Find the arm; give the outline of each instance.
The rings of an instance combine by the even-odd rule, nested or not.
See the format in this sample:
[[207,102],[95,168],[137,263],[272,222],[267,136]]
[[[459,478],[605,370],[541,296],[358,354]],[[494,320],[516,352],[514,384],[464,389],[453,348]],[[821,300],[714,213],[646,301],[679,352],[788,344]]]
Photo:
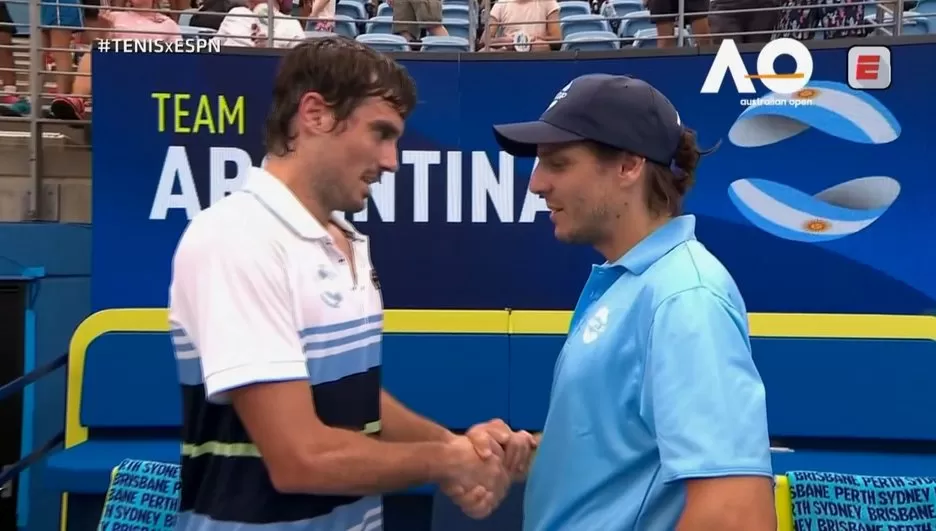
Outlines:
[[[261,455],[274,487],[281,492],[345,495],[360,495],[390,491],[418,484],[454,479],[462,465],[481,464],[467,438],[457,444],[436,442],[407,444],[382,442],[357,433],[325,426],[317,416],[308,380],[305,355],[300,342],[285,260],[278,248],[247,230],[198,235],[198,227],[190,228],[190,233],[182,238],[173,264],[172,317],[180,321],[197,346],[204,378],[206,400],[220,404],[229,400]],[[497,471],[490,468],[488,476],[492,485]],[[476,480],[485,481],[478,472]]]
[[546,18],[546,33],[542,38],[538,38],[532,49],[534,51],[549,51],[560,46],[558,43],[562,40],[559,18],[559,8],[558,3],[554,3],[555,10],[551,8]]
[[455,436],[447,429],[411,411],[387,392],[384,389],[381,393],[381,439],[392,442],[447,442]]
[[746,314],[704,287],[697,287],[677,294],[665,300],[655,312],[649,338],[641,407],[642,415],[655,432],[662,462],[661,477],[665,482],[685,482],[687,499],[677,529],[681,531],[774,531],[776,527],[764,386],[751,357]]

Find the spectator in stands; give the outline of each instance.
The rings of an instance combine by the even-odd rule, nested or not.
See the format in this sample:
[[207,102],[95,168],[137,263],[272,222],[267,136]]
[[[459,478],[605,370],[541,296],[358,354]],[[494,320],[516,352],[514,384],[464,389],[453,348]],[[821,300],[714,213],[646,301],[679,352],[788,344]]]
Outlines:
[[[678,0],[644,0],[652,16],[657,29],[657,46],[661,48],[675,47],[677,43],[675,29],[678,18],[679,4]],[[708,20],[709,0],[685,0],[684,5],[685,15],[684,20],[690,24],[693,37],[697,45],[704,46],[711,45],[712,41],[709,36],[711,32]]]
[[2,85],[2,94],[0,94],[0,115],[9,116],[23,116],[30,113],[30,106],[27,99],[16,94],[16,74],[13,70],[15,66],[13,50],[8,46],[12,46],[12,38],[15,32],[15,27],[12,23],[12,19],[4,2],[0,2],[0,85]]
[[283,15],[275,5],[262,0],[248,0],[248,7],[235,7],[231,9],[221,24],[215,37],[224,46],[249,47],[267,47],[269,33],[268,22],[269,10],[272,6],[274,11],[273,44],[275,48],[286,48],[295,46],[305,38],[305,33],[301,23],[293,17]]
[[718,34],[720,33],[733,34],[713,37],[717,45],[727,37],[741,43],[764,43],[770,41],[772,37],[772,32],[779,18],[779,10],[724,13],[722,11],[759,9],[779,7],[779,0],[711,0],[710,26],[712,33]]
[[75,67],[71,50],[73,33],[83,30],[83,11],[81,0],[46,0],[41,4],[42,43],[43,47],[57,49],[49,53],[54,64],[55,76],[55,89],[58,93],[63,95],[71,93],[74,77],[71,75]]
[[447,36],[448,32],[442,24],[442,0],[387,0],[392,9],[393,27],[393,33],[402,35],[412,42],[421,38],[423,31],[434,36]]
[[[173,19],[166,15],[156,11],[156,0],[129,0],[130,7],[147,11],[123,11],[111,10],[102,12],[100,17],[105,20],[104,24],[110,28],[107,36],[111,38],[128,39],[151,39],[171,42],[181,39],[180,27]],[[68,120],[86,119],[85,106],[91,95],[91,53],[85,53],[80,56],[72,96],[61,95],[53,100],[50,109],[52,115],[56,118]]]
[[[874,31],[874,27],[864,27],[865,5],[855,0],[784,0],[780,18],[777,24],[778,37],[787,37],[799,40],[808,40],[816,38],[826,39],[856,37],[865,37]],[[822,28],[825,31],[815,31]]]
[[328,32],[334,32],[335,26],[334,20],[337,0],[304,0],[302,7],[302,18],[309,19],[309,24],[315,31]]
[[236,7],[246,7],[246,0],[205,0],[203,4],[192,17],[189,23],[190,26],[203,27],[218,30],[227,13]]
[[[550,51],[562,39],[559,21],[559,3],[555,0],[502,0],[494,3],[489,16],[489,27],[486,42],[482,43],[488,50],[507,49],[521,41],[525,47],[529,43],[529,51]],[[526,37],[518,39],[518,35]]]

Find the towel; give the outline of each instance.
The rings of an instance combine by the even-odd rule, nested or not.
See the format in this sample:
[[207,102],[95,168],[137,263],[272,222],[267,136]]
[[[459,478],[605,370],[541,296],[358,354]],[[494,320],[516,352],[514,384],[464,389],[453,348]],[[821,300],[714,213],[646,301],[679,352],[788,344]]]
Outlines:
[[145,529],[149,531],[171,531],[175,526],[181,487],[179,465],[130,459],[126,459],[113,469],[111,482],[107,494],[99,531],[114,531],[136,529]]
[[800,471],[790,471],[788,475],[792,499],[792,508],[796,531],[936,531],[936,478],[914,477],[867,476],[822,472]]

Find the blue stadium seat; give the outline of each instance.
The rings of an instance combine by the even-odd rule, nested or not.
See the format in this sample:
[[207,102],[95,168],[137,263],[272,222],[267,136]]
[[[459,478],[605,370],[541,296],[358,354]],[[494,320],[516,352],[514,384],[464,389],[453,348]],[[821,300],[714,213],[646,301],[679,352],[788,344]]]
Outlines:
[[603,51],[619,49],[620,45],[616,34],[612,32],[598,31],[584,31],[570,34],[561,48],[564,51]]
[[399,35],[380,33],[366,33],[358,36],[356,40],[363,43],[379,51],[386,52],[394,52],[409,51],[410,49],[407,39]]
[[566,0],[559,3],[560,9],[560,18],[564,18],[570,15],[586,15],[591,14],[591,9],[589,3],[583,0]]
[[641,10],[623,15],[623,17],[618,32],[619,36],[625,38],[631,38],[635,36],[638,31],[645,29],[655,29],[655,25],[650,17],[649,10]]
[[463,20],[467,22],[470,20],[470,8],[466,5],[447,5],[443,4],[442,9],[442,13],[443,19],[448,20],[450,19],[455,20]]
[[422,46],[421,50],[428,52],[466,52],[470,51],[470,45],[469,40],[449,35],[451,36],[426,36],[421,40]]
[[198,10],[194,9],[190,9],[180,14],[178,22],[179,26],[189,26],[192,17]]
[[307,39],[314,39],[321,38],[332,37],[337,34],[333,32],[320,31],[312,30],[306,30],[305,35]]
[[932,15],[936,15],[936,0],[922,0],[913,10],[914,12],[922,14]]
[[470,0],[443,0],[443,6],[448,5],[461,5],[470,6]]
[[351,17],[344,15],[335,14],[335,33],[352,39],[356,38],[358,34],[358,30],[357,26]]
[[657,41],[657,30],[654,28],[650,28],[638,30],[634,36],[635,39],[633,43],[633,47],[640,48],[653,48],[657,46],[656,39]]
[[560,23],[561,25],[563,40],[567,39],[571,34],[583,31],[611,31],[610,25],[606,19],[598,15],[587,14],[585,15],[570,15],[562,19]]
[[393,24],[392,17],[388,16],[376,16],[368,20],[366,27],[366,34],[392,34],[392,26]]
[[188,39],[197,40],[207,40],[212,38],[216,34],[216,30],[210,28],[191,26],[180,26],[180,29],[183,39],[190,40]]
[[467,40],[470,39],[470,29],[469,22],[466,20],[446,18],[443,18],[443,24],[449,35],[459,37]]
[[355,0],[341,0],[336,7],[336,15],[341,15],[349,17],[356,21],[365,21],[368,19],[368,15],[363,4]]
[[377,11],[377,16],[392,16],[392,6],[385,2],[379,4]]
[[918,16],[906,17],[903,19],[901,31],[901,35],[925,35],[933,32],[933,28],[936,27],[936,20],[930,21],[925,17],[917,15]]
[[639,0],[612,0],[611,3],[617,16],[622,17],[635,12],[644,11],[643,3]]
[[6,6],[11,18],[11,20],[16,26],[16,35],[23,36],[29,34],[29,8],[28,3],[10,2],[6,2]]

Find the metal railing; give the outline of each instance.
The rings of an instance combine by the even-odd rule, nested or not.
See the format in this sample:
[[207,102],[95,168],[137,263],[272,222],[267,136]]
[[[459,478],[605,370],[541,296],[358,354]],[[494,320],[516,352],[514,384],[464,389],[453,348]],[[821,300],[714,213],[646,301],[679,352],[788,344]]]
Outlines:
[[[64,440],[64,432],[60,431],[31,453],[11,465],[5,466],[0,474],[0,496],[7,496],[14,487],[14,482],[22,472],[40,461],[59,446]],[[25,388],[60,368],[67,366],[67,354],[63,354],[45,365],[0,387],[0,403],[12,396],[23,392]],[[29,492],[20,494],[28,496]]]
[[[55,103],[67,99],[91,101],[87,51],[94,41],[122,30],[104,24],[113,13],[157,12],[182,22],[181,34],[152,30],[126,30],[138,38],[180,38],[201,41],[230,38],[209,29],[197,30],[185,21],[196,14],[206,15],[193,9],[134,8],[107,4],[106,0],[98,7],[88,4],[60,4],[53,0],[0,0],[11,13],[14,23],[27,28],[29,38],[14,38],[10,44],[0,43],[0,50],[13,53],[13,65],[0,64],[0,71],[13,76],[16,89],[3,87],[5,100],[21,99],[20,116],[0,116],[0,141],[3,135],[3,122],[18,122],[28,137],[28,203],[25,209],[26,220],[39,219],[43,172],[43,131],[53,124],[67,131],[90,124],[80,109],[66,120],[52,112]],[[916,0],[846,0],[833,3],[828,0],[764,0],[769,6],[730,10],[737,0],[713,0],[706,11],[688,12],[686,0],[676,0],[676,13],[650,14],[646,6],[655,0],[630,5],[627,13],[608,8],[622,0],[605,0],[598,6],[583,0],[559,0],[560,11],[575,4],[589,6],[581,13],[595,15],[598,27],[609,30],[597,38],[613,43],[613,48],[656,46],[705,46],[729,38],[764,42],[775,36],[822,37],[838,30],[858,34],[901,35],[907,4]],[[431,35],[435,26],[463,31],[468,51],[526,50],[533,38],[542,50],[582,49],[581,40],[564,35],[565,15],[555,14],[543,19],[516,20],[516,13],[499,21],[491,12],[509,12],[504,8],[494,9],[495,0],[443,0],[443,16],[447,5],[456,1],[468,7],[461,10],[459,19],[443,18],[441,25],[427,27],[426,22],[392,20],[392,7],[378,3],[386,0],[333,0],[337,16],[310,16],[311,0],[303,0],[298,15],[283,14],[275,9],[267,9],[262,17],[254,13],[216,13],[218,24],[227,17],[255,18],[267,29],[258,39],[256,35],[239,35],[255,45],[277,47],[317,36],[316,22],[334,23],[334,33],[393,33],[392,23],[418,24]],[[802,27],[795,24],[743,31],[722,31],[712,22],[721,17],[748,16],[775,12],[773,20],[796,17],[820,22]],[[42,24],[44,9],[81,9],[87,19],[83,26],[49,26]],[[862,15],[848,26],[824,23],[824,14],[844,7]],[[515,34],[518,26],[533,34],[521,42],[500,38]],[[293,25],[293,38],[281,38],[278,25]],[[403,44],[401,50],[420,50],[419,34],[413,36],[417,40]],[[79,37],[63,45],[62,35],[73,33]],[[657,35],[656,30],[680,28],[671,35]],[[192,0],[161,0],[177,7]],[[71,140],[76,144],[87,148],[87,136]],[[349,2],[360,2],[361,10],[347,10]],[[521,0],[496,0],[504,6]],[[354,17],[340,14],[344,11],[360,13]],[[523,0],[548,4],[550,0]],[[629,31],[640,25],[645,31]],[[55,38],[46,43],[40,36]]]

